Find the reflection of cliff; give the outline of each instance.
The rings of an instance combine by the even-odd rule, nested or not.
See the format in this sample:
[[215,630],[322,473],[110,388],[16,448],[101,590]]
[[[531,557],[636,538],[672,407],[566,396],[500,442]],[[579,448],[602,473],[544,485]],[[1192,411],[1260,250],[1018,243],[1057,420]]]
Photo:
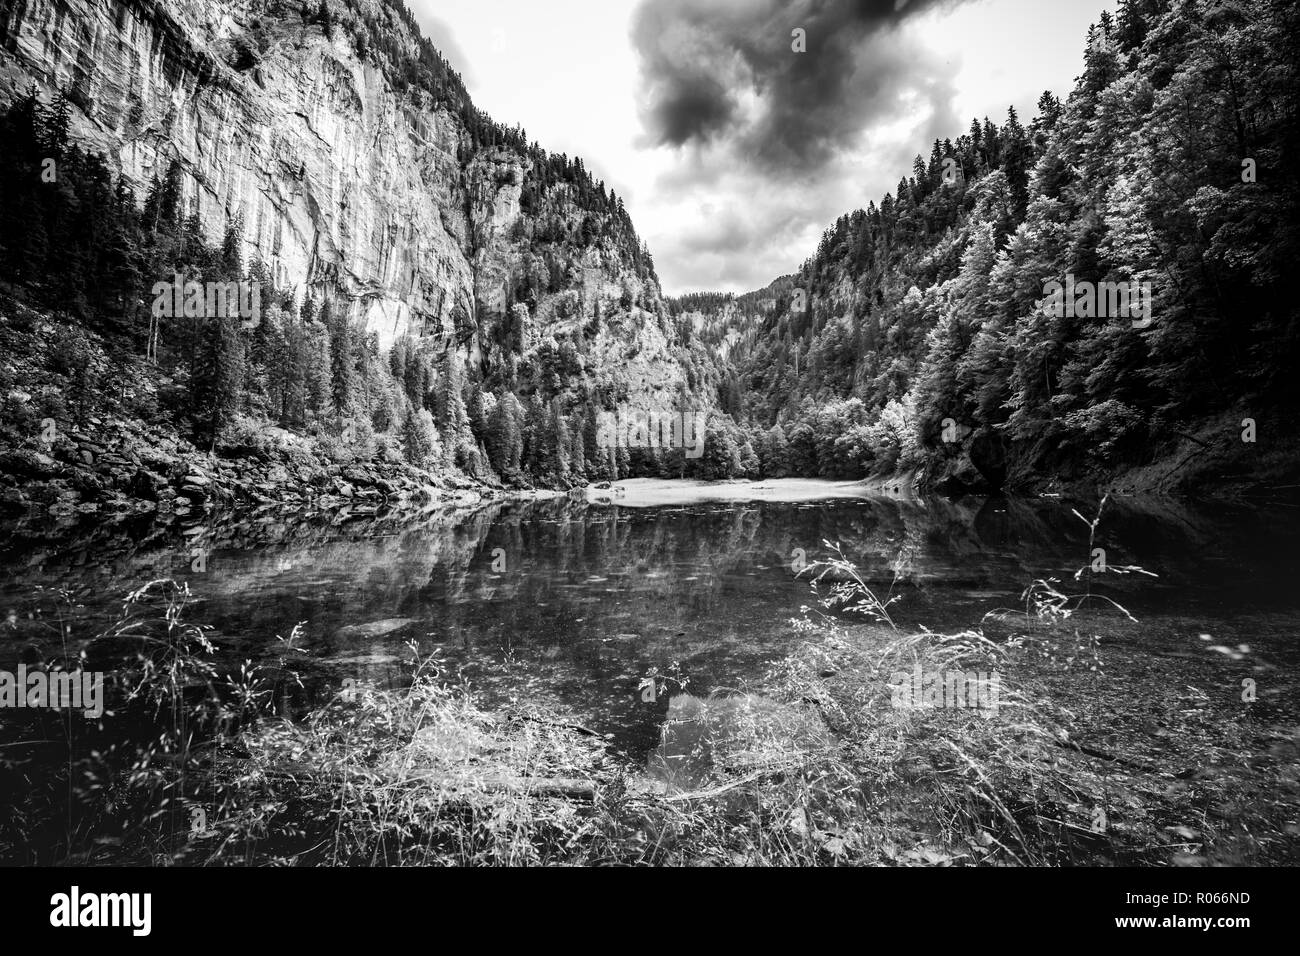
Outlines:
[[[92,577],[101,589],[133,587],[144,575],[188,578],[209,587],[244,591],[283,574],[338,579],[343,587],[396,601],[408,589],[435,586],[448,602],[505,598],[552,599],[575,587],[603,583],[609,590],[628,590],[683,607],[708,608],[720,597],[725,577],[740,570],[789,568],[797,548],[811,561],[827,555],[823,541],[837,542],[869,581],[921,584],[931,581],[1018,586],[1043,573],[1068,573],[1086,562],[1089,530],[1068,504],[1050,500],[853,500],[794,506],[769,503],[713,504],[657,509],[620,509],[561,498],[391,513],[341,523],[327,515],[290,522],[255,513],[217,527],[162,525],[145,519],[77,525],[62,535],[48,523],[10,525],[0,560],[0,573],[10,590],[33,586],[79,586]],[[1207,561],[1264,548],[1257,526],[1278,522],[1244,510],[1209,511],[1168,500],[1119,499],[1108,503],[1097,538],[1111,564],[1144,563],[1152,570],[1185,577]],[[191,574],[192,553],[202,547],[210,558],[203,577]],[[1088,518],[1095,513],[1095,503],[1077,507]],[[492,570],[498,556],[505,570]]]
[[403,508],[345,520],[343,514],[325,513],[303,516],[251,511],[212,525],[158,519],[151,515],[123,517],[96,516],[97,520],[66,523],[42,517],[5,524],[0,532],[0,579],[12,586],[76,584],[84,582],[88,569],[93,570],[103,586],[109,586],[108,578],[119,579],[129,588],[143,572],[183,576],[191,567],[193,551],[201,547],[210,555],[239,552],[261,571],[293,560],[296,553],[313,552],[331,546],[423,532],[435,535],[479,521],[490,525],[497,504],[455,507],[439,506],[421,511]]
[[[647,670],[682,663],[693,694],[742,686],[796,639],[788,623],[809,600],[806,579],[796,579],[790,560],[797,548],[811,561],[826,555],[824,540],[838,543],[872,583],[905,596],[895,615],[902,627],[967,628],[1042,574],[1065,577],[1086,560],[1088,529],[1067,504],[1055,501],[949,501],[841,500],[801,504],[763,502],[629,509],[555,499],[491,504],[335,523],[326,517],[289,524],[254,514],[218,528],[183,528],[128,523],[63,540],[26,525],[0,555],[0,609],[30,607],[36,585],[66,587],[95,621],[115,617],[125,592],[151,578],[171,576],[190,583],[198,602],[187,619],[210,625],[219,648],[236,662],[282,654],[273,637],[305,621],[302,667],[315,670],[317,681],[336,689],[344,676],[400,681],[408,640],[440,653],[498,703],[530,698],[600,718],[602,728],[635,728],[637,747],[655,748],[666,699],[644,703],[637,689]],[[1238,601],[1289,593],[1283,583],[1294,577],[1294,516],[1123,501],[1110,504],[1098,538],[1111,563],[1139,563],[1161,575],[1159,579],[1108,576],[1106,582],[1131,608],[1150,601],[1176,606],[1224,587]],[[59,653],[96,630],[82,621],[67,642],[55,631],[23,622],[0,632],[0,660],[30,640],[44,653]],[[206,572],[193,571],[191,553],[196,544],[209,549]]]

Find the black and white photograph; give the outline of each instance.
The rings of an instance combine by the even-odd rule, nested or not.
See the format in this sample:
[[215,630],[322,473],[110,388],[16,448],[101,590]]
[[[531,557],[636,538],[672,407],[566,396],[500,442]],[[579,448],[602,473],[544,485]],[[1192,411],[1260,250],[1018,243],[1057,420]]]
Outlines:
[[1300,309],[1291,283],[1300,255],[1300,5],[1270,0],[0,0],[0,860],[6,884],[55,879],[26,923],[143,938],[169,907],[108,878],[128,871],[164,890],[211,870],[222,887],[256,871],[376,874],[408,868],[838,870],[987,888],[1013,870],[1047,895],[1073,871],[1128,879],[1071,905],[1118,938],[1169,927],[1229,946],[1251,939],[1253,896],[1236,877],[1300,864]]

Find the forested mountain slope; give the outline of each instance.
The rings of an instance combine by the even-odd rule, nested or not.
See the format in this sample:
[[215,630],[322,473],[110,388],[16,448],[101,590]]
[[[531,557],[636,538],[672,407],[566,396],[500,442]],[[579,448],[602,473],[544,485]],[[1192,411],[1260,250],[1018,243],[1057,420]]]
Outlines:
[[[352,464],[552,487],[625,476],[914,478],[916,485],[963,493],[1090,484],[1169,490],[1215,484],[1268,489],[1295,484],[1297,316],[1285,279],[1298,250],[1297,51],[1300,17],[1286,1],[1126,0],[1085,37],[1084,70],[1066,101],[1045,93],[1032,120],[974,121],[966,133],[934,143],[892,193],[836,220],[799,271],[743,297],[708,293],[667,300],[621,200],[574,158],[553,154],[481,113],[400,0],[243,0],[1,0],[0,18],[0,166],[9,188],[0,212],[0,462],[8,504],[59,501],[64,507],[187,479],[175,457],[311,458],[309,484]],[[620,409],[708,415],[702,453],[600,446],[600,413]],[[239,282],[260,294],[257,321],[158,312],[160,285]],[[114,474],[77,482],[68,474],[116,443],[170,448],[157,462],[129,454]],[[264,492],[281,480],[273,467],[258,476]]]
[[[1028,124],[1011,110],[1001,125],[978,120],[960,137],[935,142],[893,193],[837,220],[799,272],[773,292],[706,304],[700,325],[716,344],[726,335],[722,393],[760,453],[762,472],[852,477],[918,469],[930,484],[961,491],[1118,479],[1120,486],[1155,488],[1211,480],[1266,485],[1294,472],[1295,369],[1300,338],[1290,280],[1300,226],[1297,74],[1300,13],[1288,2],[1239,3],[1204,0],[1124,0],[1116,18],[1104,15],[1086,39],[1085,68],[1065,102],[1045,93]],[[1105,283],[1149,284],[1150,315],[1138,317],[1052,299],[1053,282],[1107,294]]]
[[[616,475],[628,460],[589,441],[598,408],[711,402],[712,389],[698,399],[686,349],[663,308],[653,264],[620,199],[586,170],[580,158],[552,154],[475,108],[459,77],[424,37],[401,0],[243,0],[5,0],[0,5],[0,162],[8,188],[0,217],[0,292],[8,298],[10,360],[0,367],[8,445],[76,460],[86,448],[62,440],[38,441],[41,421],[54,420],[58,435],[88,431],[86,404],[113,413],[97,425],[99,445],[121,439],[108,419],[159,424],[207,450],[284,452],[301,437],[334,462],[403,460],[432,471],[551,486]],[[157,282],[249,282],[261,295],[257,322],[188,315],[158,317]]]

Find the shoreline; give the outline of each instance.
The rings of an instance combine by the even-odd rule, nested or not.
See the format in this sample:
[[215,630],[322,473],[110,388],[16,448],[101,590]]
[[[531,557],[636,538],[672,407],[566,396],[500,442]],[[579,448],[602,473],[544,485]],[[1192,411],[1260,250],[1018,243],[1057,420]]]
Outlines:
[[872,498],[870,482],[813,478],[743,479],[712,481],[688,479],[634,478],[585,486],[585,498],[590,503],[634,507],[656,507],[721,502],[766,501],[788,503],[846,498]]

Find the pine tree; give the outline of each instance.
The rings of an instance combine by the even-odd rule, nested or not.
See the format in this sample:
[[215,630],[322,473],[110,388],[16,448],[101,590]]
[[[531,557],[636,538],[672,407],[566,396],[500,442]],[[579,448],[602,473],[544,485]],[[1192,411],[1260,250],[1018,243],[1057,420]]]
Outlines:
[[322,305],[320,313],[321,323],[329,331],[331,363],[331,394],[334,413],[342,420],[352,416],[358,389],[356,369],[356,334],[345,313],[336,310],[330,301],[326,300]]
[[329,415],[333,406],[333,371],[334,363],[329,332],[318,318],[304,326],[304,370],[305,412],[312,421],[321,421]]
[[490,418],[485,444],[493,466],[501,475],[514,476],[519,472],[522,453],[522,435],[520,425],[521,409],[513,393],[507,391],[499,400]]
[[244,344],[238,329],[239,318],[213,317],[202,321],[202,343],[197,355],[198,366],[193,389],[193,410],[199,439],[213,447],[221,431],[233,418],[239,408],[241,396],[240,387],[244,377]]
[[402,435],[404,453],[408,462],[417,467],[425,468],[434,466],[442,460],[444,454],[432,416],[427,409],[416,409],[408,407]]
[[436,389],[435,406],[435,420],[442,437],[448,459],[448,465],[452,462],[456,449],[459,445],[468,422],[468,415],[463,396],[464,373],[458,357],[454,351],[449,349],[443,356]]

